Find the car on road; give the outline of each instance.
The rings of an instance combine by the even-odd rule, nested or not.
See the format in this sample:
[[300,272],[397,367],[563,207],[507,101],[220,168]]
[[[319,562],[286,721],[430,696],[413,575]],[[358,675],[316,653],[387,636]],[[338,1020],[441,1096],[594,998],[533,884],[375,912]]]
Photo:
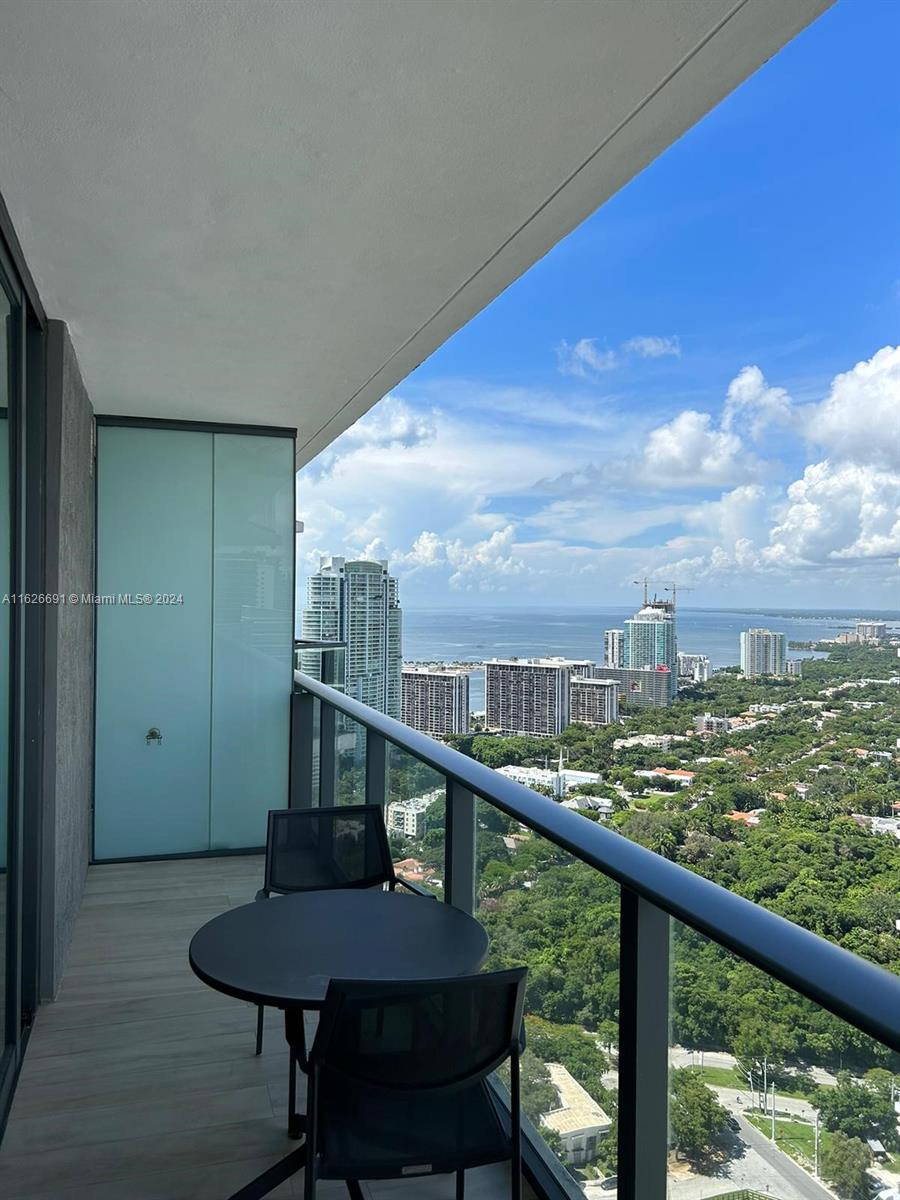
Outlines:
[[617,1176],[611,1176],[601,1181],[599,1186],[601,1190],[609,1192],[617,1191]]

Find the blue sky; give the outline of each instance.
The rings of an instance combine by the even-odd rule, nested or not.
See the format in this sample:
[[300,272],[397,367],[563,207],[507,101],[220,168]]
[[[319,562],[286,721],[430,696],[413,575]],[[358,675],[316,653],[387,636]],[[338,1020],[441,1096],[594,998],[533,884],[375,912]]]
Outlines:
[[816,22],[527,273],[300,474],[301,574],[313,569],[320,552],[390,558],[408,608],[629,603],[639,574],[693,586],[692,604],[900,607],[900,93],[896,65],[900,43],[900,6],[886,0],[844,0]]

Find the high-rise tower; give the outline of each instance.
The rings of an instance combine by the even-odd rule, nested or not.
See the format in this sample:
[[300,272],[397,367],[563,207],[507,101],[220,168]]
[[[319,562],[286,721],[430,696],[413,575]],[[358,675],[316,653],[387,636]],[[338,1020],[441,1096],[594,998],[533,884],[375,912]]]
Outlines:
[[655,599],[646,602],[636,615],[624,623],[624,667],[632,669],[652,669],[669,673],[670,680],[669,687],[670,695],[674,697],[677,690],[677,650],[674,601],[659,601]]
[[[302,614],[302,640],[320,642],[332,640],[345,643],[343,689],[347,694],[399,720],[401,714],[402,614],[399,605],[397,580],[389,575],[387,561],[348,561],[339,557],[322,557],[319,572],[309,578],[307,584],[307,606]],[[318,678],[318,668],[323,656],[317,651],[301,652],[301,669]]]
[[785,671],[785,634],[759,628],[754,628],[740,633],[741,669],[743,675],[751,677],[759,675],[783,675]]

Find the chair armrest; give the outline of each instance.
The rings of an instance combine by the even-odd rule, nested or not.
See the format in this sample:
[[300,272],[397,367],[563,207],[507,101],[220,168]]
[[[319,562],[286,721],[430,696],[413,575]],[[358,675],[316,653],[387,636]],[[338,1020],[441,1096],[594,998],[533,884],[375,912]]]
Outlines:
[[266,887],[262,888],[256,893],[255,898],[256,901],[265,900],[269,898],[269,893]]
[[436,895],[421,886],[405,879],[397,875],[394,881],[395,885],[402,886],[414,894],[422,897],[436,899]]

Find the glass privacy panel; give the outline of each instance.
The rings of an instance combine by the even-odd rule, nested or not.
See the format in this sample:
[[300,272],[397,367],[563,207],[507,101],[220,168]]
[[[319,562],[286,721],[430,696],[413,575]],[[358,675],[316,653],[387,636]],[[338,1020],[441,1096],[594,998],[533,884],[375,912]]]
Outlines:
[[[95,769],[95,854],[97,858],[131,857],[206,850],[209,845],[209,798],[213,488],[213,437],[208,433],[125,427],[98,428],[97,531],[97,595],[112,599],[97,606],[96,764]],[[119,602],[126,595],[151,597],[148,605]]]
[[[366,768],[367,734],[365,727],[338,712],[335,717],[335,750],[334,759],[335,775],[333,804],[361,804],[366,802]],[[320,791],[320,803],[328,806],[327,781],[325,789]]]
[[397,874],[443,898],[446,850],[446,778],[438,772],[399,747],[388,745],[388,771],[385,816],[393,862]]
[[[10,606],[3,603],[0,607],[0,1057],[3,1053],[6,1004],[7,927],[9,907],[7,901],[8,833],[9,680]],[[10,359],[9,350],[12,321],[12,310],[4,291],[0,287],[0,594],[8,594],[10,587],[10,523],[11,515],[10,490],[12,478],[9,459],[10,449],[8,411],[9,401]]]
[[893,1196],[900,1167],[896,1079],[900,1056],[694,930],[672,920],[672,960],[668,1194],[670,1198],[755,1197],[857,1200]]
[[617,1151],[620,923],[620,887],[613,881],[480,799],[476,801],[476,915],[491,939],[486,971],[523,965],[529,967],[525,1011],[527,1043],[521,1062],[522,1111],[534,1130],[591,1200],[616,1196]]
[[267,810],[288,805],[289,730],[293,667],[294,443],[290,438],[249,435],[214,434],[214,563],[212,714],[211,849],[264,846]]

